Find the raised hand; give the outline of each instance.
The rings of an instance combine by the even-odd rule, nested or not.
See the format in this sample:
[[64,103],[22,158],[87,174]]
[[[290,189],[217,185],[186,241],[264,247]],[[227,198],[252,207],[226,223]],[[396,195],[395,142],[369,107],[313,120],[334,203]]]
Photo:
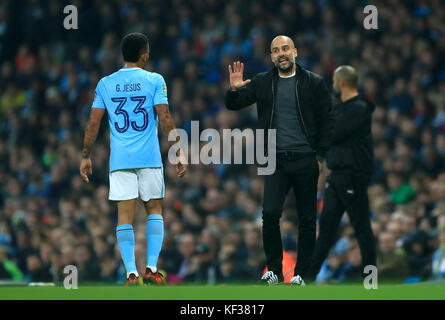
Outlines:
[[228,67],[230,78],[230,85],[233,90],[236,90],[248,84],[251,80],[249,79],[243,81],[243,78],[244,64],[238,61],[233,63],[233,71],[231,65],[228,65]]

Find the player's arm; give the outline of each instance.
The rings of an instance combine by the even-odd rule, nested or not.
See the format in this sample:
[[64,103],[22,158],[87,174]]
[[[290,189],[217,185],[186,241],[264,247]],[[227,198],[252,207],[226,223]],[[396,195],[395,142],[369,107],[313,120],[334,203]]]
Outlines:
[[[160,124],[167,136],[173,131],[173,132],[177,129],[173,118],[170,112],[167,104],[159,104],[154,106],[155,109],[159,117]],[[179,161],[176,170],[179,177],[183,177],[187,170],[187,165],[185,157],[183,153],[182,149],[179,149],[179,155],[178,153]],[[179,140],[179,136],[177,136],[176,142],[180,141]]]
[[82,158],[80,166],[80,174],[83,180],[88,183],[89,181],[87,174],[92,174],[92,164],[90,158],[91,149],[97,137],[100,128],[101,120],[104,114],[105,109],[101,108],[92,108],[91,112],[84,138],[84,144],[82,152]]

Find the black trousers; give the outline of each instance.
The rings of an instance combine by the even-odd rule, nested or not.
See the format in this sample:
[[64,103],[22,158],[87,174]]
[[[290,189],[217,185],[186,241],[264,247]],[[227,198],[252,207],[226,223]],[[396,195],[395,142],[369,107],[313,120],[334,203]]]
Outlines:
[[317,185],[319,173],[319,167],[314,153],[298,154],[286,155],[277,154],[276,170],[274,174],[265,177],[265,181],[263,207],[263,242],[267,263],[268,269],[279,275],[282,275],[282,261],[283,257],[282,248],[282,241],[279,223],[282,213],[282,207],[286,196],[292,186],[295,196],[299,223],[298,228],[298,245],[297,243],[298,257],[295,269],[295,273],[303,277],[307,272],[310,272],[311,262],[316,239],[316,207]]
[[318,273],[321,267],[336,239],[338,228],[342,215],[346,210],[353,228],[360,247],[363,267],[367,265],[376,265],[376,244],[370,223],[369,208],[369,202],[367,192],[367,186],[369,181],[369,177],[350,173],[341,173],[333,171],[327,179],[327,187],[325,191],[324,205],[319,222],[319,235],[316,244],[312,265],[313,278]]

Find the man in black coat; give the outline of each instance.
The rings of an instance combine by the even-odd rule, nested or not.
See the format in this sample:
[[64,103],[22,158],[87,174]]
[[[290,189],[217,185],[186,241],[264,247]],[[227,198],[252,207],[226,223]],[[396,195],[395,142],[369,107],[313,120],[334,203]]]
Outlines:
[[350,66],[340,66],[335,71],[333,77],[333,92],[340,98],[341,102],[333,107],[333,114],[335,125],[332,140],[332,144],[327,156],[327,166],[331,171],[326,184],[323,209],[319,222],[319,232],[312,264],[313,276],[317,274],[336,238],[338,227],[343,214],[346,210],[354,230],[360,247],[363,266],[370,265],[376,266],[376,252],[375,241],[370,222],[370,213],[367,188],[373,169],[373,148],[371,132],[371,116],[375,106],[360,97],[357,89],[358,83],[358,77],[354,68]]
[[282,241],[279,223],[285,198],[292,186],[295,194],[299,222],[298,231],[298,259],[291,283],[304,285],[303,277],[310,272],[310,264],[316,240],[316,207],[317,183],[322,164],[330,145],[333,123],[331,115],[331,102],[328,90],[321,76],[304,69],[295,62],[297,51],[292,40],[285,36],[278,36],[270,43],[271,59],[275,66],[271,71],[258,74],[251,80],[243,80],[244,63],[236,62],[228,66],[230,77],[230,87],[226,94],[225,104],[229,110],[237,110],[256,103],[260,129],[276,129],[276,169],[273,174],[265,176],[265,187],[263,201],[263,242],[268,270],[262,277],[262,281],[270,285],[283,282],[282,267]]

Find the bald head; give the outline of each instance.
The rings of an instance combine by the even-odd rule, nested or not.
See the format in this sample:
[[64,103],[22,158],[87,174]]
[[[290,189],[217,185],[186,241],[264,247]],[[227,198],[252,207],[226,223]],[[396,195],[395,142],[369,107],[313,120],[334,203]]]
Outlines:
[[346,65],[348,66],[341,66],[336,69],[334,73],[334,78],[336,77],[338,81],[342,81],[346,85],[350,87],[351,88],[357,88],[358,86],[358,76],[356,70],[351,66]]
[[292,49],[295,48],[294,42],[293,41],[290,37],[283,35],[278,35],[280,36],[276,36],[272,41],[270,47],[272,53],[274,46],[275,48],[280,47],[285,44],[290,45],[288,46]]
[[297,56],[297,49],[295,48],[293,40],[289,37],[283,35],[279,35],[273,39],[270,46],[271,53],[271,59],[275,66],[278,70],[281,75],[286,75],[290,74],[295,71],[295,59]]
[[343,102],[354,97],[358,95],[358,76],[356,70],[351,66],[340,66],[334,71],[333,78],[333,91],[336,96]]

